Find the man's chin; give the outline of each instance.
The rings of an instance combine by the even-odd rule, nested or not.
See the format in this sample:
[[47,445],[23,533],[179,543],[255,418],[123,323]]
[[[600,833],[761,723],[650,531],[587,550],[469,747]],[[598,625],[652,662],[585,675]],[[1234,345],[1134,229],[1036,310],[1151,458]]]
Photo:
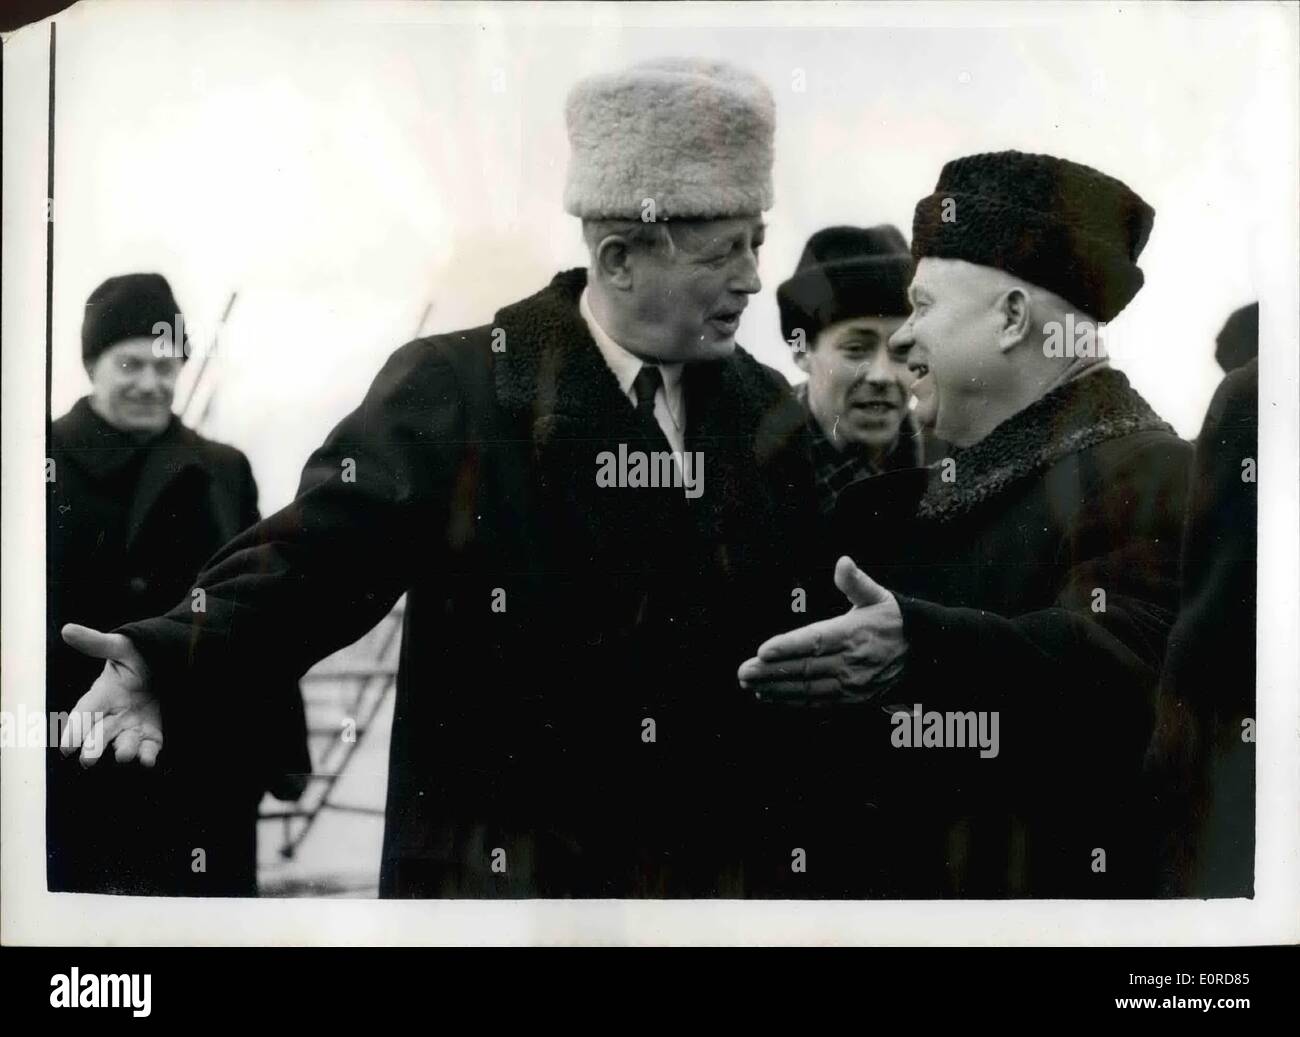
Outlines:
[[136,433],[148,433],[161,432],[167,425],[171,414],[165,413],[158,415],[147,416],[137,415],[119,415],[115,424],[120,430]]
[[833,428],[839,441],[839,446],[876,451],[887,450],[893,446],[897,439],[899,428],[883,429],[873,426],[869,427],[852,421],[842,421]]
[[933,401],[921,401],[910,411],[914,424],[923,429],[936,430],[938,419],[938,407]]
[[715,332],[706,332],[694,345],[689,356],[682,358],[684,362],[696,362],[726,358],[734,352],[737,345],[735,334],[723,336]]

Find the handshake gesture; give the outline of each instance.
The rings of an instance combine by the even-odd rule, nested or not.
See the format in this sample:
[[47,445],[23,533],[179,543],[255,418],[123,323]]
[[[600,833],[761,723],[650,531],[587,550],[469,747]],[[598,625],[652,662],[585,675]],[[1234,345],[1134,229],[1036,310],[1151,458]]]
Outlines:
[[736,674],[742,687],[752,690],[760,701],[815,707],[872,703],[902,677],[908,649],[898,598],[856,566],[850,557],[842,556],[835,567],[834,584],[851,606],[846,613],[772,637],[760,646],[756,656],[743,663]]
[[[836,567],[835,582],[852,607],[842,616],[812,624],[768,640],[738,671],[739,682],[763,699],[811,705],[868,702],[898,679],[908,649],[895,596],[874,582],[846,557]],[[105,661],[104,669],[74,709],[83,716],[103,716],[93,725],[68,724],[59,743],[65,756],[79,750],[83,767],[94,766],[111,743],[119,764],[138,760],[145,767],[153,767],[163,746],[161,702],[150,690],[150,674],[145,660],[127,637],[69,623],[61,629],[65,642],[82,654]]]
[[153,767],[163,746],[161,703],[150,693],[148,665],[125,635],[100,632],[77,624],[66,624],[61,631],[65,643],[87,656],[105,660],[104,669],[85,695],[78,700],[73,712],[85,716],[99,716],[103,718],[92,725],[66,724],[59,747],[65,756],[79,750],[82,767],[94,766],[110,744],[115,744],[115,758],[120,764],[137,760],[145,767]]

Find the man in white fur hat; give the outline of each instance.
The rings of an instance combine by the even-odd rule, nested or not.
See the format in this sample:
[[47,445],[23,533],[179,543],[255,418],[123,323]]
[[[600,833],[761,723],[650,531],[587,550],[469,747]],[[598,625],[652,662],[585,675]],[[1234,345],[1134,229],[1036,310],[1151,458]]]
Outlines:
[[803,415],[783,379],[735,345],[739,316],[760,285],[756,262],[772,192],[773,99],[760,80],[724,64],[675,59],[581,81],[566,108],[572,155],[564,204],[581,221],[591,267],[563,272],[537,294],[499,310],[491,325],[412,341],[393,354],[361,402],[308,461],[294,502],[225,546],[198,577],[207,612],[193,614],[190,594],[169,614],[106,633],[65,627],[67,642],[107,664],[78,708],[111,714],[100,737],[64,747],[91,766],[111,745],[118,760],[150,764],[168,749],[163,721],[168,695],[209,695],[215,724],[258,713],[246,677],[272,664],[297,673],[365,633],[405,592],[407,606],[391,755],[380,894],[391,897],[743,896],[765,888],[764,875],[790,870],[791,848],[771,839],[756,850],[751,834],[789,760],[753,760],[767,720],[733,674],[743,649],[788,626],[812,580],[800,557],[815,508]]

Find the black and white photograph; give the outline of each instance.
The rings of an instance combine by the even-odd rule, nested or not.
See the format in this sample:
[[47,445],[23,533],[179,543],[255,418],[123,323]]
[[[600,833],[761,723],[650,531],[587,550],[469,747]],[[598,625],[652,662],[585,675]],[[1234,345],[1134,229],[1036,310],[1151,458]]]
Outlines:
[[1296,3],[534,4],[83,0],[5,31],[3,117],[4,560],[0,935],[14,945],[734,944],[1272,944],[1300,941],[1300,511],[1299,15]]

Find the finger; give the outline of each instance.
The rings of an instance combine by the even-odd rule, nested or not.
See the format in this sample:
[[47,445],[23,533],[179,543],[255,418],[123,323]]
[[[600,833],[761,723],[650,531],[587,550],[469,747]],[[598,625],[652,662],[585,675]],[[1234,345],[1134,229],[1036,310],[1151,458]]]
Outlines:
[[823,656],[806,656],[770,662],[758,659],[750,660],[743,668],[742,684],[749,685],[788,679],[798,680],[837,675],[843,668],[842,658],[838,655]]
[[136,757],[142,741],[142,734],[140,730],[135,728],[124,731],[117,739],[115,746],[115,758],[118,763],[128,763]]
[[95,765],[101,757],[105,745],[104,736],[104,717],[98,717],[83,741],[79,760],[83,768],[88,768]]
[[90,657],[127,663],[133,653],[133,647],[129,639],[124,635],[101,632],[78,624],[66,624],[60,632],[65,642],[74,649]]
[[888,592],[857,566],[849,556],[843,556],[837,561],[834,577],[835,585],[850,601],[854,606],[862,607],[878,604],[888,598]]
[[114,742],[128,725],[129,714],[125,712],[109,713],[102,718],[101,730],[102,740],[100,747],[101,752]]
[[758,657],[765,662],[807,655],[813,656],[837,653],[842,646],[848,626],[843,615],[832,619],[819,621],[769,639],[759,646]]
[[90,695],[82,698],[70,714],[60,736],[60,750],[65,756],[79,750],[93,728],[95,720],[95,712],[86,708]]
[[94,765],[108,746],[115,740],[124,725],[123,714],[113,714],[105,715],[96,713],[88,736],[83,744],[81,758],[82,765],[88,767]]
[[162,746],[161,732],[156,729],[147,729],[141,741],[139,748],[139,762],[148,769],[154,766]]
[[784,702],[810,702],[823,699],[830,699],[840,694],[842,689],[840,682],[833,678],[817,678],[809,680],[784,680],[768,682],[755,689],[756,697],[761,701]]

